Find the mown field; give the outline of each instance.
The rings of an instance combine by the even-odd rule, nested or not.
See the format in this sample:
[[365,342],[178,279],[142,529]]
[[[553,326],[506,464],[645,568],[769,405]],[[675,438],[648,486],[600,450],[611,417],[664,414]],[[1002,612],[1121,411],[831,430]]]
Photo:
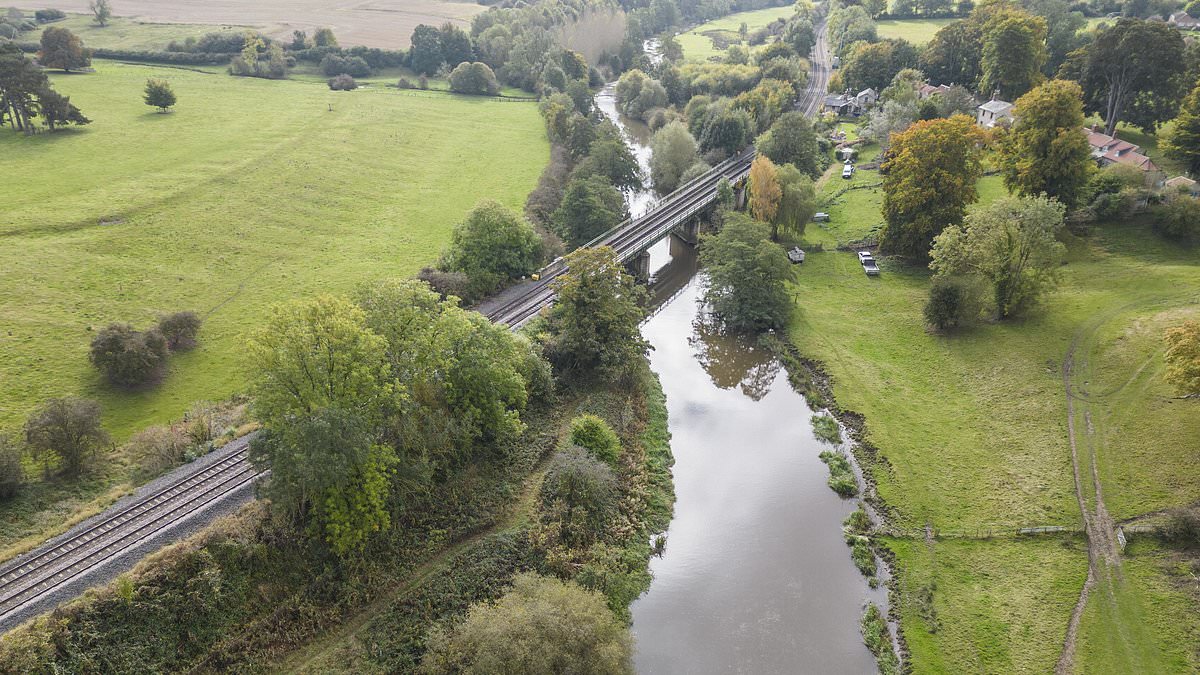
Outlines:
[[[235,24],[260,26],[271,37],[290,38],[293,29],[307,30],[310,34],[317,27],[332,27],[343,46],[360,45],[392,49],[408,47],[413,29],[420,24],[438,26],[449,21],[465,27],[472,16],[487,9],[483,4],[450,0],[374,0],[367,2],[352,0],[262,0],[254,2],[210,2],[206,0],[173,0],[167,3],[156,0],[123,0],[113,3],[114,14],[149,23],[223,25]],[[73,13],[89,14],[89,0],[42,0],[36,3],[19,3],[30,12],[43,8],[54,8]]]
[[719,33],[732,44],[738,43],[740,39],[738,32],[742,23],[746,24],[749,32],[762,28],[777,19],[790,17],[794,12],[792,4],[779,7],[773,7],[759,10],[737,13],[703,24],[676,36],[677,40],[682,47],[685,59],[689,61],[705,61],[722,55],[723,51],[715,48],[711,39],[706,33]]
[[66,28],[78,35],[87,47],[94,48],[151,51],[163,51],[172,40],[183,41],[190,37],[199,38],[208,33],[228,31],[260,30],[259,26],[237,25],[209,25],[190,23],[158,23],[141,21],[124,17],[113,17],[105,27],[96,26],[90,15],[70,14],[64,20],[42,25],[36,30],[21,34],[19,42],[39,42],[43,31],[48,27]]
[[[19,183],[0,207],[0,318],[6,330],[0,337],[0,428],[13,428],[36,404],[52,396],[83,394],[103,402],[106,424],[118,440],[148,424],[178,417],[193,401],[226,397],[242,387],[237,360],[241,336],[274,301],[324,291],[345,291],[362,280],[387,275],[408,275],[435,260],[456,220],[483,198],[520,208],[549,154],[535,105],[374,87],[352,92],[331,92],[321,83],[234,78],[185,70],[98,62],[96,74],[53,76],[54,84],[95,121],[86,128],[28,138],[6,131],[0,134],[0,168]],[[111,322],[151,323],[157,313],[187,308],[205,316],[198,350],[174,357],[163,384],[143,392],[121,392],[104,385],[86,360],[91,332]],[[180,99],[175,112],[161,116],[141,102],[141,88],[148,76],[169,79]]]
[[903,39],[915,45],[922,45],[930,41],[938,30],[956,20],[952,18],[934,18],[930,19],[881,19],[876,21],[879,38],[888,39]]
[[[917,672],[1050,672],[1059,656],[1069,617],[1087,571],[1086,542],[1075,535],[1023,540],[1007,534],[1024,525],[1078,525],[1061,367],[1069,345],[1083,334],[1075,362],[1088,399],[1087,417],[1093,430],[1082,458],[1085,473],[1094,452],[1109,511],[1117,521],[1200,500],[1200,401],[1175,399],[1162,379],[1162,328],[1200,314],[1200,251],[1160,240],[1143,217],[1101,226],[1089,237],[1070,237],[1062,286],[1026,318],[1007,323],[985,323],[958,335],[938,336],[926,332],[921,314],[929,283],[928,271],[883,262],[883,275],[868,279],[850,251],[812,253],[799,272],[796,315],[789,335],[802,352],[823,362],[833,377],[838,404],[865,416],[869,438],[889,464],[876,472],[879,492],[902,526],[965,533],[968,539],[894,539],[887,542],[897,557],[902,577],[901,618]],[[1076,663],[1079,672],[1185,672],[1200,668],[1200,655],[1192,648],[1200,631],[1195,605],[1200,592],[1187,560],[1142,540],[1129,548],[1120,581],[1093,590],[1082,624]],[[831,247],[871,236],[882,222],[882,190],[872,186],[836,194],[848,185],[877,185],[878,173],[860,170],[850,182],[831,175],[820,187],[832,222],[809,227],[804,239]],[[1005,194],[999,177],[984,177],[979,186],[982,203]],[[1000,537],[976,540],[990,529]]]

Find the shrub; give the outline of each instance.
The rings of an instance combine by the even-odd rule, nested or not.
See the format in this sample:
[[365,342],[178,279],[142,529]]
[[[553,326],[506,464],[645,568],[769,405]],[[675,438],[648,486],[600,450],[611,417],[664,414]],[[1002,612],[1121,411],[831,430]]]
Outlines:
[[633,673],[630,657],[633,644],[628,630],[609,610],[602,596],[584,589],[574,583],[532,574],[522,574],[514,579],[514,587],[496,602],[472,605],[465,620],[451,631],[434,630],[419,672],[429,674],[458,673],[572,673],[578,675],[615,675]]
[[401,89],[414,89],[415,87],[414,83],[405,77],[400,77],[397,83],[397,87]]
[[331,90],[338,91],[348,91],[357,89],[358,85],[354,78],[347,74],[340,74],[328,80],[328,85]]
[[127,324],[112,324],[98,333],[91,343],[90,360],[104,375],[109,382],[117,386],[132,387],[145,384],[161,376],[168,354],[167,339],[156,329],[137,331]]
[[831,415],[815,415],[811,421],[815,435],[819,440],[835,445],[841,443],[842,439],[840,427],[837,422]]
[[1180,508],[1170,512],[1168,519],[1161,531],[1162,537],[1168,541],[1186,546],[1195,546],[1200,545],[1200,512],[1194,509]]
[[428,79],[427,75],[421,74],[418,79],[418,88],[422,90],[426,90],[429,88]]
[[835,492],[844,497],[854,496],[858,491],[856,479],[849,461],[843,453],[831,451],[822,451],[818,457],[829,467],[830,473],[828,484]]
[[499,84],[492,69],[484,63],[463,62],[457,65],[449,76],[450,89],[455,92],[468,94],[485,95],[493,96],[499,94]]
[[621,451],[621,443],[615,431],[600,417],[590,414],[583,414],[572,420],[570,427],[570,442],[574,445],[586,449],[596,458],[606,462],[611,465],[615,464]]
[[127,446],[144,470],[151,475],[156,475],[184,463],[191,446],[186,437],[179,431],[166,426],[151,426],[133,436]]
[[858,509],[851,513],[846,519],[843,524],[846,534],[852,536],[863,536],[870,532],[873,526],[870,517],[862,506],[860,505]]
[[470,281],[470,294],[474,297],[481,297],[492,292],[503,283],[529,275],[537,269],[542,257],[541,241],[530,224],[516,213],[494,201],[485,201],[476,206],[453,230],[451,243],[440,266],[445,270],[465,273]]
[[860,625],[864,641],[869,650],[876,656],[879,672],[883,675],[897,675],[900,671],[900,664],[893,648],[890,630],[885,617],[875,604],[870,603],[861,620]]
[[21,461],[22,447],[17,439],[5,434],[0,434],[0,501],[13,497],[19,489],[24,479],[24,475]]
[[166,340],[169,349],[174,351],[193,349],[197,345],[196,337],[201,324],[201,318],[193,311],[181,311],[161,316],[158,323],[158,330]]
[[56,9],[43,9],[35,11],[35,19],[40,23],[44,23],[61,20],[66,18],[66,14],[62,10]]
[[460,298],[468,304],[477,299],[471,296],[471,282],[468,276],[461,272],[448,272],[429,267],[425,267],[418,273],[417,278],[425,282],[444,299],[451,296]]
[[1179,325],[1168,329],[1163,333],[1166,346],[1164,357],[1167,367],[1165,379],[1176,387],[1182,395],[1200,395],[1200,321],[1186,321]]
[[586,545],[602,534],[609,519],[616,511],[620,496],[616,478],[611,468],[581,448],[573,447],[559,452],[552,459],[544,479],[540,496],[546,520],[560,524],[561,539],[569,545]]
[[864,538],[856,538],[851,545],[851,554],[852,560],[859,571],[866,577],[874,577],[877,572],[877,565],[874,553],[871,549],[869,544]]
[[928,300],[923,311],[925,320],[927,324],[940,331],[950,330],[966,323],[969,317],[969,293],[965,284],[959,280],[946,278],[935,278],[930,287]]
[[28,419],[25,426],[26,442],[34,453],[42,458],[48,473],[51,457],[57,457],[64,471],[69,474],[77,474],[82,470],[88,453],[93,452],[100,446],[108,441],[108,437],[101,427],[101,409],[99,403],[88,399],[70,397],[49,400]]
[[370,75],[371,69],[369,65],[363,58],[356,56],[342,56],[335,54],[327,54],[322,60],[319,66],[325,76],[332,77],[345,74],[354,77],[365,77]]
[[1200,238],[1200,201],[1185,197],[1179,196],[1170,199],[1155,210],[1154,215],[1153,227],[1160,235],[1171,239],[1184,240]]

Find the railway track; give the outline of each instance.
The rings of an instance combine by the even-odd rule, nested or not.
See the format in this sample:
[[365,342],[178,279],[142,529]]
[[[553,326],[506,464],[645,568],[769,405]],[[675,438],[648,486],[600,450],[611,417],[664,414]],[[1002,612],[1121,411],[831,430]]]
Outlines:
[[200,470],[170,483],[88,523],[80,529],[0,566],[0,623],[19,610],[48,596],[83,575],[135,548],[144,542],[233,492],[250,484],[261,475],[250,463],[247,453],[248,437],[233,442],[222,457]]

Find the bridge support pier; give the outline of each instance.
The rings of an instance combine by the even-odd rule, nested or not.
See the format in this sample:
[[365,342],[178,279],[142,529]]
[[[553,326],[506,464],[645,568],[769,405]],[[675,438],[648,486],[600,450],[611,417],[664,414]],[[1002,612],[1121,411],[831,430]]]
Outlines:
[[680,225],[674,232],[679,238],[694,246],[698,245],[701,223],[701,219],[697,216]]
[[644,251],[635,256],[626,263],[627,268],[634,278],[640,283],[648,283],[651,275],[650,264],[650,252]]

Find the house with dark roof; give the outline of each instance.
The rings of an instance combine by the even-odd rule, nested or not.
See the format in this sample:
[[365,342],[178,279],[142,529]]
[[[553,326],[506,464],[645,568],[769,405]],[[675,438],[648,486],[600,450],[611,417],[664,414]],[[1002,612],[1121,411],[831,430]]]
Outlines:
[[839,116],[856,116],[862,113],[863,108],[858,99],[848,93],[833,95],[826,95],[824,101],[824,111],[831,112]]

